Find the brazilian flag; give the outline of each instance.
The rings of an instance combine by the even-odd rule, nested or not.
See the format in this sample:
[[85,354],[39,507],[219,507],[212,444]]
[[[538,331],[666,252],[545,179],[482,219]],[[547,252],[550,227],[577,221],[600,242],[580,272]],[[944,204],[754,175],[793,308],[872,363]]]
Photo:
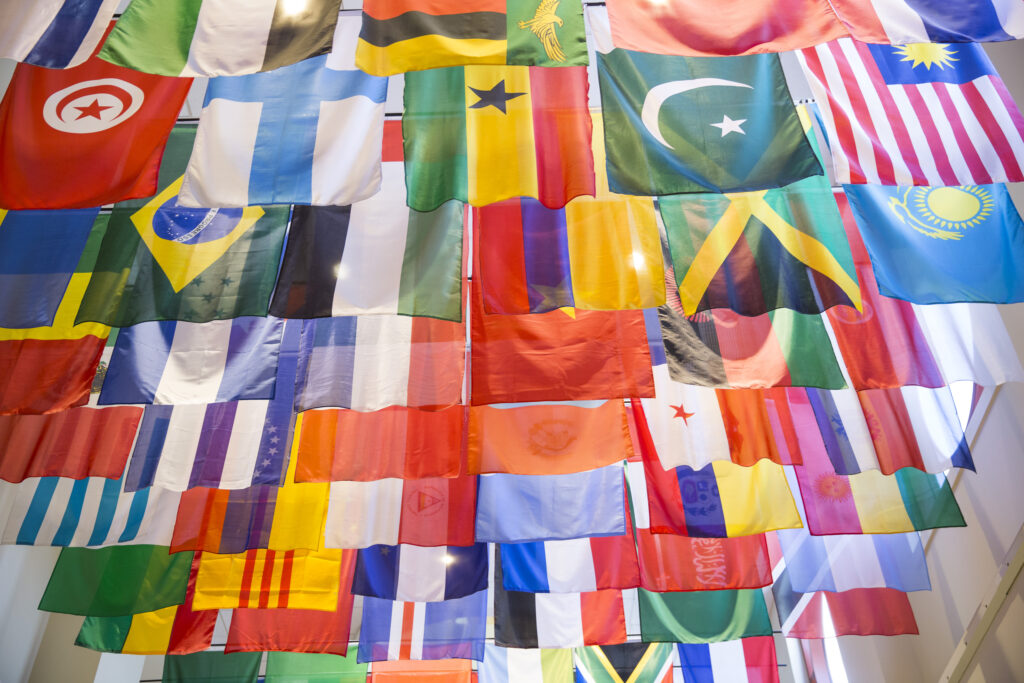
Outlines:
[[603,110],[609,186],[614,193],[645,195],[748,191],[780,187],[824,172],[806,137],[789,92],[777,54],[724,57],[688,57],[666,56],[615,49],[598,56],[598,70]]
[[119,327],[130,326],[146,320],[176,320],[200,322],[244,316],[266,316],[288,223],[289,207],[250,207],[230,209],[202,209],[179,207],[176,201],[195,137],[195,127],[178,126],[172,131],[160,168],[157,194],[150,198],[116,203],[107,223],[98,222],[95,230],[105,230],[96,263],[76,319]]

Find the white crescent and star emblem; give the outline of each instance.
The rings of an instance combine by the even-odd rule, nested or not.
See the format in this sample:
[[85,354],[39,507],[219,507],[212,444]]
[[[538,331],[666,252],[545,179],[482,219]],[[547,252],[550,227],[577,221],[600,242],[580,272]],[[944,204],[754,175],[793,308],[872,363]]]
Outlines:
[[107,78],[81,82],[58,91],[49,96],[43,106],[43,118],[48,125],[61,132],[76,134],[94,133],[112,128],[132,117],[141,108],[145,93],[138,87],[121,79]]
[[[658,142],[669,149],[674,149],[665,139],[661,133],[658,121],[660,110],[666,100],[674,95],[701,88],[714,86],[752,88],[750,85],[728,80],[716,78],[701,78],[679,81],[672,81],[655,86],[646,95],[641,112],[641,119],[645,127]],[[731,132],[745,133],[739,126],[747,119],[733,120],[726,116],[720,124],[709,124],[721,129],[723,137]]]

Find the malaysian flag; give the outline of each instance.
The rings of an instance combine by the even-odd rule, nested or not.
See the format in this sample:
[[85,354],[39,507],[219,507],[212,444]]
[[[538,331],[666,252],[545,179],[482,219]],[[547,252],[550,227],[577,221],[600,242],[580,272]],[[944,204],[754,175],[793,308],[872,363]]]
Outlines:
[[895,185],[971,185],[1024,180],[1024,119],[988,58],[977,44],[950,45],[927,43],[897,46],[869,45],[845,38],[796,52],[820,107],[832,151],[838,182]]

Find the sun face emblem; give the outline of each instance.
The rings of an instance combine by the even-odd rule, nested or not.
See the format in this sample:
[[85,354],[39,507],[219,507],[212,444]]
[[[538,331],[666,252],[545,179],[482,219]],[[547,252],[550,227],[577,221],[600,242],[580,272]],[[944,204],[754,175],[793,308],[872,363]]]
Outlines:
[[954,57],[955,51],[947,45],[934,43],[917,43],[903,45],[896,48],[895,52],[903,57],[902,61],[911,61],[913,69],[923,64],[928,71],[934,65],[941,69],[952,66],[952,62],[959,61]]
[[846,477],[832,473],[823,473],[816,477],[813,483],[813,487],[814,491],[818,497],[824,500],[836,502],[843,502],[849,499],[852,494],[852,490]]
[[890,208],[900,220],[915,230],[932,238],[948,240],[960,240],[966,230],[978,226],[993,214],[995,202],[990,192],[980,186],[936,187],[918,187],[908,188],[889,200]]

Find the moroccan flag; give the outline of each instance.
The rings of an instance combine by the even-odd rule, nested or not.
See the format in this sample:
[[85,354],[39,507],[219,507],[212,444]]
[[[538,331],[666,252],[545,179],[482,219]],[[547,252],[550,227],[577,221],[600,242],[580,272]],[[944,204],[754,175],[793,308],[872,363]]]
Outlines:
[[226,654],[222,652],[211,651],[182,655],[171,655],[164,657],[162,681],[166,683],[188,683],[194,681],[216,681],[220,683],[257,683],[262,657],[262,653],[240,653]]
[[178,127],[173,131],[160,165],[159,194],[151,198],[115,205],[76,321],[97,321],[123,328],[147,320],[180,320],[199,322],[250,315],[265,317],[277,270],[287,224],[288,208],[193,209],[176,206],[176,199],[195,134],[195,127]]
[[436,602],[461,598],[486,589],[488,581],[488,545],[484,542],[465,547],[452,546],[424,547],[409,545],[380,545],[358,550],[352,588],[354,594],[384,599],[414,602]]
[[412,72],[405,79],[403,130],[408,205],[415,210],[432,211],[450,199],[459,199],[477,207],[517,196],[535,197],[548,208],[559,208],[578,195],[594,195],[595,189],[591,144],[592,125],[588,108],[588,84],[585,66],[560,69],[529,67],[472,66]]
[[774,640],[772,636],[759,636],[737,640],[706,644],[678,644],[677,647],[684,681],[693,681],[697,683],[714,683],[714,681],[728,681],[732,683],[779,683],[779,673]]
[[425,660],[459,658],[482,661],[487,618],[487,591],[480,591],[465,597],[437,602],[406,602],[367,597],[363,599],[362,621],[359,637],[358,660],[364,662],[403,660]]
[[30,328],[53,325],[56,313],[86,246],[98,209],[55,211],[7,211],[0,208],[0,288],[5,293],[0,303],[0,327],[13,328]]
[[483,661],[479,668],[480,683],[572,683],[574,676],[571,649],[544,649],[528,650],[501,647],[488,643],[485,648]]
[[18,64],[0,106],[0,208],[15,209],[85,208],[153,194],[157,188],[157,172],[168,136],[191,85],[191,79],[172,79],[142,73],[105,63],[94,56],[82,64],[65,70]]
[[9,0],[0,10],[0,26],[4,27],[0,39],[0,57],[53,69],[64,69],[79,65],[92,54],[103,36],[118,5],[118,0],[44,0]]
[[779,308],[789,308],[802,313],[817,313],[837,305],[860,307],[860,292],[843,225],[827,179],[816,175],[779,189],[730,194],[697,194],[660,198],[659,210],[667,231],[680,302],[687,316],[706,309],[729,308],[746,316],[758,315]]
[[882,295],[920,304],[948,303],[966,301],[1004,303],[1024,301],[1024,225],[1004,184],[949,187],[897,187],[874,185],[845,185],[844,189],[871,260],[874,274]]
[[610,190],[626,194],[649,195],[757,190],[785,186],[802,178],[824,174],[794,108],[778,55],[768,54],[721,58],[677,57],[615,49],[598,53],[598,70],[604,119]]
[[192,611],[192,599],[199,558],[195,557],[192,562],[185,602],[181,605],[166,607],[156,611],[119,617],[87,616],[75,641],[76,645],[98,651],[126,654],[186,654],[207,649],[211,644],[218,613],[214,610]]
[[508,402],[579,400],[653,396],[653,383],[643,315],[640,311],[587,311],[572,309],[533,315],[516,316],[488,315],[484,313],[481,293],[474,292],[472,296],[474,306],[471,321],[472,405]]
[[236,608],[232,613],[231,621],[224,652],[249,651],[283,651],[334,654],[343,656],[348,653],[354,595],[348,590],[355,561],[355,551],[342,551],[338,597],[334,611],[328,611],[292,608]]
[[604,646],[577,647],[574,651],[574,660],[576,664],[577,681],[585,683],[671,683],[673,676],[674,647],[667,643],[650,643],[643,642]]
[[655,593],[640,588],[638,592],[641,636],[645,642],[696,643],[719,642],[754,636],[770,636],[772,631],[771,624],[763,594],[760,589],[725,591],[699,591],[664,593]]
[[579,0],[471,0],[434,2],[427,6],[413,0],[369,0],[363,3],[362,25],[356,50],[356,65],[365,72],[383,76],[412,71],[471,64],[540,66],[544,67],[587,65],[587,54],[582,6]]
[[193,553],[169,554],[166,546],[142,545],[128,545],[98,549],[63,548],[38,608],[43,611],[106,617],[118,617],[155,611],[169,606],[180,605],[185,602]]
[[381,189],[376,195],[348,206],[294,207],[283,259],[269,313],[283,318],[308,318],[368,314],[394,314],[424,316],[460,321],[462,314],[462,279],[464,208],[460,202],[450,201],[427,213],[407,208],[400,121],[385,121]]
[[354,654],[346,657],[330,654],[309,654],[294,652],[268,652],[264,679],[265,683],[296,683],[300,680],[311,682],[330,681],[337,683],[367,683],[367,665],[358,663]]
[[187,3],[166,3],[159,0],[142,0],[127,7],[99,53],[102,59],[139,71],[174,76],[224,76],[272,70],[331,51],[341,0],[312,0],[297,7],[286,0],[247,0],[244,5],[232,0],[199,0]]

